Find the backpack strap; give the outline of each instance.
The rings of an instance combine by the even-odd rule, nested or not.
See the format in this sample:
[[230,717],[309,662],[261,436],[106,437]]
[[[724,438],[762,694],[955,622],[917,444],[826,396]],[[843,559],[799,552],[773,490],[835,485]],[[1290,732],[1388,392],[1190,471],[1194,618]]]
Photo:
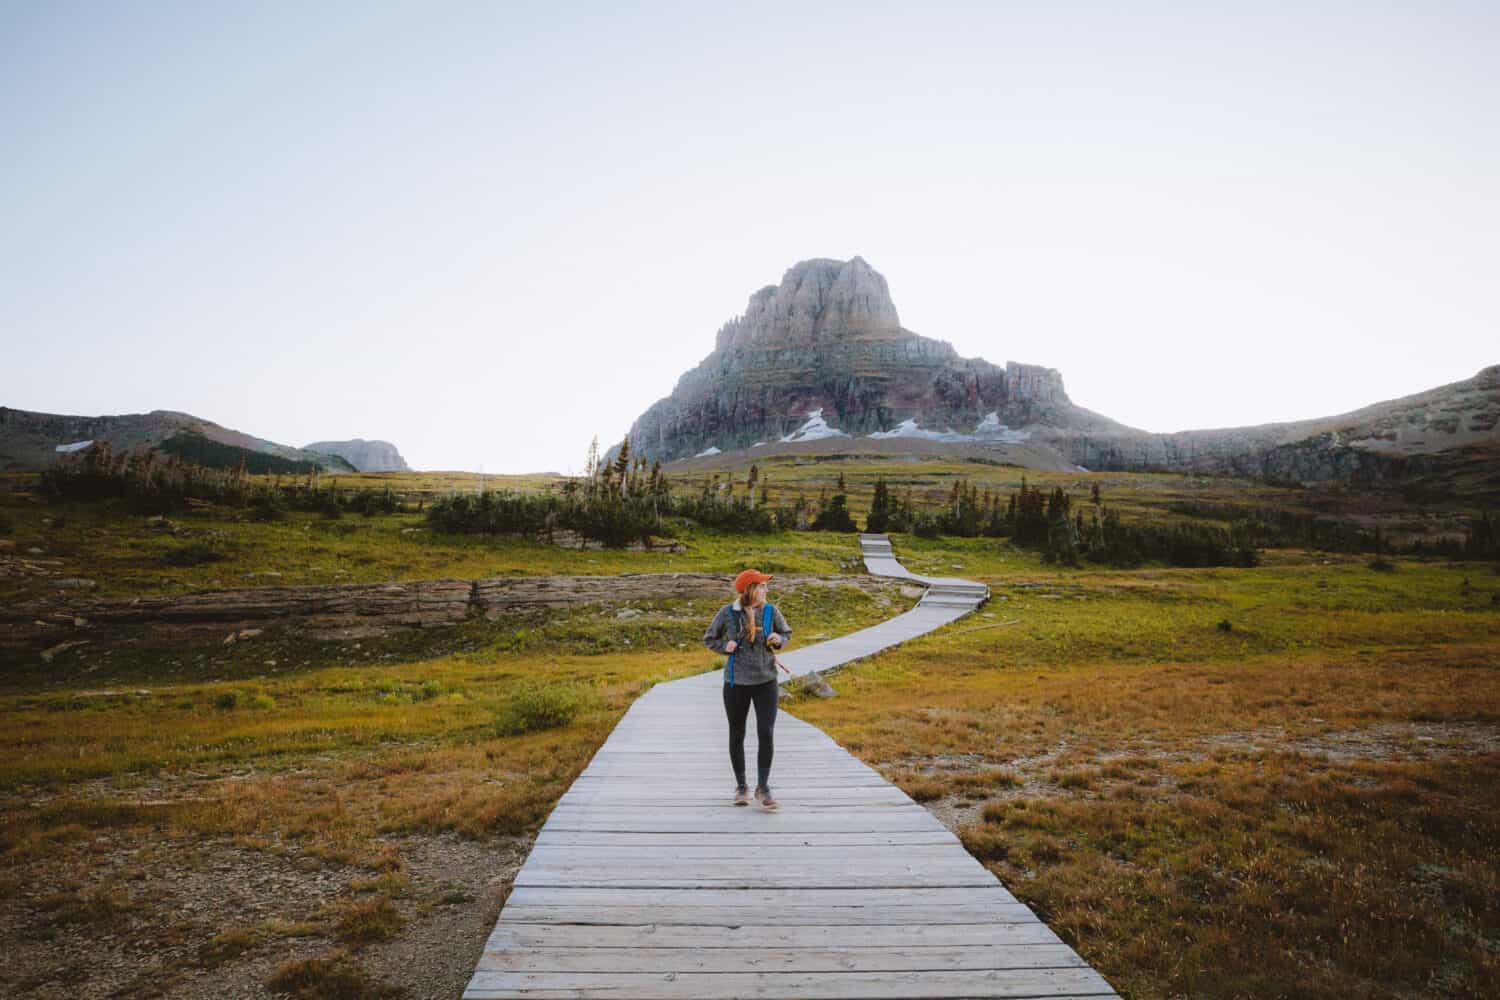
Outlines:
[[734,686],[733,673],[735,654],[733,652],[728,655],[728,659],[726,669],[726,678],[728,686]]

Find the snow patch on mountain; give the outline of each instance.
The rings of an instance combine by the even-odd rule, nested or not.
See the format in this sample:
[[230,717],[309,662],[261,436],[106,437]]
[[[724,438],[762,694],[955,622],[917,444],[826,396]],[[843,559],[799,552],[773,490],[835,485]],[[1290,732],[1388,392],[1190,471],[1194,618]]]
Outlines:
[[822,407],[810,412],[805,423],[796,430],[780,438],[780,443],[789,443],[801,441],[808,441],[841,436],[846,437],[850,436],[846,432],[830,427],[822,416]]
[[964,442],[997,441],[1011,443],[1023,441],[1031,436],[1030,432],[1011,429],[999,422],[998,412],[992,411],[979,422],[972,433],[965,433],[948,430],[933,430],[919,427],[914,418],[909,418],[890,430],[871,433],[868,437],[878,439],[903,438],[914,438],[945,442]]

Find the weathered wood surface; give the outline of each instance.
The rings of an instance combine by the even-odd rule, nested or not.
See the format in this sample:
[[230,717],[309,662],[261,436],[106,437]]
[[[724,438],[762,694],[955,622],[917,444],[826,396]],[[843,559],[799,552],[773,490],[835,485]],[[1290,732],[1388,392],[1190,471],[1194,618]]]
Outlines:
[[[783,712],[777,722],[772,784],[783,807],[776,813],[731,805],[733,786],[721,700],[722,670],[656,686],[634,704],[543,825],[464,995],[468,998],[787,998],[1114,997],[1109,984],[1008,892],[931,814],[816,728]],[[981,583],[915,576],[900,566],[883,536],[861,536],[870,573],[912,580],[929,588],[915,608],[880,625],[781,656],[795,677],[867,656],[964,616],[988,595]],[[753,724],[746,739],[747,764],[754,768],[756,743]]]

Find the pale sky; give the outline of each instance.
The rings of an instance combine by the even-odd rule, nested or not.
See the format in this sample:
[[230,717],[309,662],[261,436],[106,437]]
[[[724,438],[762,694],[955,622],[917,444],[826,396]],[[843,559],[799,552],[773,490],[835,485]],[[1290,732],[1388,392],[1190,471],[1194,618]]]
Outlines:
[[577,471],[594,433],[606,447],[712,349],[715,330],[798,259],[861,255],[887,278],[904,326],[974,356],[1058,367],[1073,402],[1148,431],[1219,427],[1329,415],[1465,378],[1500,358],[1500,4],[1328,3],[1308,12],[1259,3],[939,4],[88,3],[0,1],[0,406],[80,415],[180,409],[283,444],[355,437],[391,439],[416,469]]

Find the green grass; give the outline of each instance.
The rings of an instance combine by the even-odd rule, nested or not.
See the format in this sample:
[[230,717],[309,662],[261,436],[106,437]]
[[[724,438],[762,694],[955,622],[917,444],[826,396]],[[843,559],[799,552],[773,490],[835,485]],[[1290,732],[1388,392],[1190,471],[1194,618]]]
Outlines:
[[[1369,569],[1367,557],[1272,549],[1257,569],[1059,569],[999,541],[895,537],[897,555],[915,572],[985,579],[994,597],[977,615],[833,675],[837,699],[795,698],[790,706],[933,808],[968,808],[963,842],[1128,996],[1479,995],[1496,977],[1500,884],[1496,752],[1500,715],[1500,577],[1491,566],[1397,557],[1393,573]],[[9,667],[0,681],[0,854],[14,873],[3,896],[35,895],[58,920],[122,931],[152,908],[151,894],[85,884],[103,842],[195,862],[200,844],[225,841],[273,855],[295,847],[299,866],[354,867],[363,875],[337,907],[264,929],[226,929],[200,953],[203,963],[236,961],[289,934],[368,948],[404,933],[402,860],[385,838],[446,833],[484,839],[532,833],[633,700],[655,683],[717,667],[698,639],[721,597],[634,602],[641,615],[617,619],[617,607],[583,606],[351,641],[315,643],[273,632],[236,644],[162,650],[84,647]],[[762,570],[829,574],[859,571],[854,537],[803,533],[750,537],[686,530],[683,555],[568,550],[512,539],[432,538],[415,515],[255,523],[218,508],[172,516],[177,535],[103,504],[47,507],[0,492],[15,555],[38,546],[63,575],[96,578],[102,595],[122,596],[196,588],[518,574]],[[1092,481],[1127,515],[1158,513],[1181,500],[1337,507],[1352,516],[1394,516],[1386,498],[1338,497],[1183,475],[1026,473],[1029,483],[1086,494]],[[816,491],[844,471],[858,512],[879,473],[939,501],[959,475],[996,488],[1017,485],[1023,470],[952,462],[777,460],[761,463],[773,491]],[[778,592],[771,594],[795,628],[794,645],[846,633],[907,608],[897,588],[810,587]],[[289,991],[379,993],[350,951],[288,965],[277,981]],[[169,554],[195,543],[229,554],[221,561],[173,566]],[[371,481],[441,491],[464,479],[413,475]],[[0,601],[45,592],[39,579],[0,578]]]
[[[257,522],[244,510],[217,505],[173,514],[167,529],[115,502],[44,504],[34,495],[34,477],[7,475],[0,493],[0,516],[9,520],[16,553],[36,548],[62,562],[54,575],[94,578],[99,596],[129,596],[211,588],[511,575],[694,571],[725,572],[753,557],[768,572],[836,573],[858,565],[852,535],[782,531],[766,537],[727,535],[687,526],[677,534],[688,550],[678,553],[568,549],[524,539],[434,535],[420,513],[325,519],[315,513],[291,512],[281,521]],[[780,456],[757,463],[774,503],[800,495],[813,500],[844,474],[855,518],[862,524],[877,477],[885,477],[897,497],[910,489],[915,502],[932,508],[945,503],[951,483],[964,479],[1007,496],[1025,480],[1045,491],[1060,486],[1082,505],[1099,484],[1104,503],[1128,519],[1225,522],[1171,512],[1184,502],[1225,508],[1262,507],[1385,525],[1387,537],[1397,541],[1459,532],[1459,508],[1417,507],[1391,495],[1281,488],[1239,479],[1148,473],[1058,473],[951,460],[898,461],[868,456],[817,459]],[[962,562],[970,573],[992,575],[1027,569],[1035,561],[989,539],[902,539],[898,539],[914,570],[950,574],[949,562]],[[558,487],[558,476],[483,477],[446,473],[385,473],[323,477],[344,487],[387,487],[411,499],[478,487],[532,490]],[[714,471],[733,478],[742,493],[749,464],[674,474],[676,492],[695,493]],[[0,600],[28,600],[48,593],[45,578],[0,575]]]

